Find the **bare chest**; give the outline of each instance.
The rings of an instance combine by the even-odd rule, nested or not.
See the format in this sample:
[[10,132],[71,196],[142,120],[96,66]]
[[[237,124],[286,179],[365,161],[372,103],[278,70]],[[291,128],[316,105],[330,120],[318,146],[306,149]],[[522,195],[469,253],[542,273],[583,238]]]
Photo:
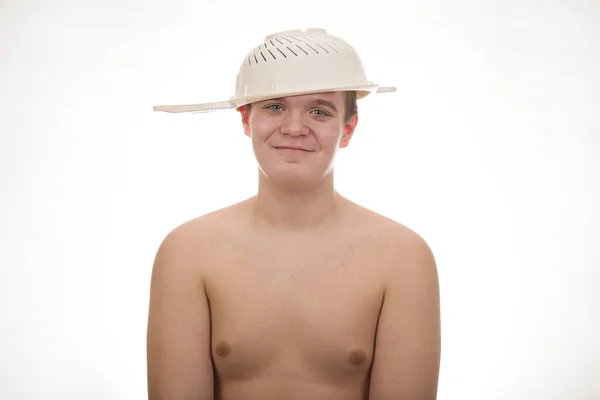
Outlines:
[[217,257],[206,285],[210,302],[212,327],[212,349],[214,364],[219,377],[224,380],[245,380],[278,375],[290,375],[310,377],[338,382],[345,379],[352,380],[365,375],[372,361],[377,321],[382,300],[383,287],[378,275],[381,260],[368,248],[346,243],[314,246],[291,243],[287,245],[270,245],[239,247]]

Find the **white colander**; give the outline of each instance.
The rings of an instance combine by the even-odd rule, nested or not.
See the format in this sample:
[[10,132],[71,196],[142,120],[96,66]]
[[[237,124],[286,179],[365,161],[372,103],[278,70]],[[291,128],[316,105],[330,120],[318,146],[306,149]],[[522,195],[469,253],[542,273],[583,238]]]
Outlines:
[[287,96],[332,91],[356,91],[359,99],[373,93],[396,92],[396,87],[382,87],[368,80],[361,60],[355,49],[343,39],[327,33],[326,29],[307,29],[279,32],[267,36],[263,42],[247,54],[240,68],[236,81],[235,94],[227,101],[198,104],[154,106],[154,111],[177,113],[203,112],[235,108],[249,103]]

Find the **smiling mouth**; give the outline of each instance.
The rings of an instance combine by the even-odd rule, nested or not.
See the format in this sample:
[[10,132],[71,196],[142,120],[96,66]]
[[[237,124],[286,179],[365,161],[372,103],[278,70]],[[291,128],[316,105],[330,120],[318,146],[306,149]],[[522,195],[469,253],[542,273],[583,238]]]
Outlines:
[[275,149],[282,150],[300,151],[305,152],[313,152],[310,150],[308,150],[300,148],[291,147],[287,147],[283,146],[285,147],[275,147]]

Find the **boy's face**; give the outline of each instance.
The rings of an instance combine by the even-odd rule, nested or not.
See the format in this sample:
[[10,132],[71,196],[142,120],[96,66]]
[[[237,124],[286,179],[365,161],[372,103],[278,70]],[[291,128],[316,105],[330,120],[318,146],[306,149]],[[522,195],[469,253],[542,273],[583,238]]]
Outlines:
[[288,181],[313,181],[318,180],[330,172],[338,149],[347,146],[357,124],[356,116],[346,123],[344,113],[346,96],[344,92],[321,93],[293,96],[253,103],[249,113],[246,107],[240,108],[245,134],[251,138],[254,152],[260,168],[267,177],[278,178]]

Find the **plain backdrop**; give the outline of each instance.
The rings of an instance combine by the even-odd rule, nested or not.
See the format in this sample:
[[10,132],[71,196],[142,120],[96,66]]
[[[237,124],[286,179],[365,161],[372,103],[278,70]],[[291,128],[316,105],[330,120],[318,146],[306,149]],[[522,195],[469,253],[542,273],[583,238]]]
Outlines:
[[145,337],[150,275],[155,251],[166,234],[182,222],[254,195],[257,183],[257,165],[236,111],[187,115],[154,113],[151,106],[227,100],[233,93],[236,74],[245,54],[272,32],[317,26],[346,39],[361,55],[370,80],[398,87],[398,92],[371,96],[359,102],[361,119],[352,142],[336,159],[336,184],[340,194],[412,228],[428,241],[437,259],[441,288],[443,344],[439,400],[593,400],[600,399],[600,154],[600,6],[597,0],[503,1],[454,0],[333,2],[98,0],[2,0],[0,10],[0,398],[8,400],[43,399],[146,399]]

